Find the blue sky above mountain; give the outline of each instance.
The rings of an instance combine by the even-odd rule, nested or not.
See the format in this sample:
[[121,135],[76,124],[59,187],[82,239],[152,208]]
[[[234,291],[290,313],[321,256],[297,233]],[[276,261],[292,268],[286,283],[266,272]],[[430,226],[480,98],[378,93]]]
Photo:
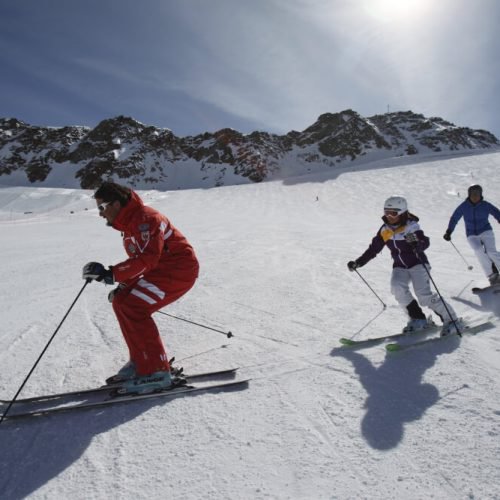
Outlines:
[[251,2],[228,0],[147,1],[117,0],[79,2],[75,0],[39,0],[35,2],[15,2],[0,0],[0,115],[42,125],[96,125],[101,119],[123,114],[152,125],[169,128],[180,136],[231,127],[244,132],[263,130],[279,133],[304,129],[321,114],[351,108],[364,115],[411,109],[427,116],[441,116],[459,125],[486,129],[500,136],[500,119],[497,115],[500,77],[499,72],[496,29],[500,6],[495,0],[443,0],[437,3],[430,0],[255,0]]

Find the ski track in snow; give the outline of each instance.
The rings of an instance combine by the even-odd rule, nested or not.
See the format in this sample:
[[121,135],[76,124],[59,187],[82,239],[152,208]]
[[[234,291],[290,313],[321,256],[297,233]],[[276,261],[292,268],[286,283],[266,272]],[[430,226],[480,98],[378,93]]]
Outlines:
[[[99,499],[103,498],[270,499],[499,499],[498,459],[500,455],[499,296],[474,296],[469,289],[485,282],[459,222],[452,240],[475,269],[470,272],[452,247],[442,239],[449,217],[472,182],[484,185],[486,199],[500,206],[500,153],[383,163],[356,169],[261,184],[162,193],[154,191],[142,192],[146,202],[163,211],[194,245],[201,263],[201,277],[192,291],[165,311],[234,334],[233,339],[157,313],[155,317],[169,353],[189,372],[239,366],[238,378],[253,378],[247,389],[195,395],[169,401],[148,400],[110,408],[2,424],[0,430],[0,495],[1,499],[46,498]],[[0,188],[0,225],[2,229],[3,284],[0,288],[0,397],[12,397],[82,286],[81,267],[94,259],[107,265],[123,260],[120,236],[99,219],[89,191],[26,188]],[[355,350],[340,347],[340,337],[363,338],[397,333],[407,320],[389,292],[390,259],[387,250],[359,271],[387,305],[386,309],[359,278],[346,270],[346,262],[363,253],[380,225],[383,200],[394,193],[406,195],[432,245],[428,251],[434,280],[459,313],[476,318],[492,318],[496,328],[399,354],[387,354],[383,344]],[[25,387],[22,397],[99,385],[128,359],[126,349],[107,298],[110,288],[94,282],[87,287]],[[27,201],[32,214],[24,214]]]

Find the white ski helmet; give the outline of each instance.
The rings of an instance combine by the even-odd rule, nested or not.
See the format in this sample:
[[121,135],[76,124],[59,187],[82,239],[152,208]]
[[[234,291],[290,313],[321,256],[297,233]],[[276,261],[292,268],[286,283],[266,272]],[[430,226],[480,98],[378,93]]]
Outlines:
[[403,196],[393,195],[386,200],[384,204],[384,210],[394,210],[401,214],[408,210],[407,205],[407,201]]

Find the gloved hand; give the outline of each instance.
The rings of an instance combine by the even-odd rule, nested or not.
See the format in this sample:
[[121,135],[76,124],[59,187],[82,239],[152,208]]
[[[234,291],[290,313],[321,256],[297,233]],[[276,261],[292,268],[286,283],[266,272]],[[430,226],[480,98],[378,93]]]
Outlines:
[[355,261],[349,261],[347,264],[348,269],[352,272],[359,267],[362,267]]
[[113,284],[114,282],[113,274],[111,269],[106,269],[101,263],[95,262],[88,262],[83,268],[82,275],[83,279],[90,280],[94,280],[108,284]]
[[451,241],[451,233],[448,229],[443,236],[443,238],[447,241]]
[[112,303],[115,296],[124,288],[125,288],[125,285],[121,284],[120,285],[109,292],[108,296],[108,300],[111,304]]
[[408,233],[405,235],[405,239],[408,244],[415,248],[417,248],[419,245],[419,240],[415,233]]

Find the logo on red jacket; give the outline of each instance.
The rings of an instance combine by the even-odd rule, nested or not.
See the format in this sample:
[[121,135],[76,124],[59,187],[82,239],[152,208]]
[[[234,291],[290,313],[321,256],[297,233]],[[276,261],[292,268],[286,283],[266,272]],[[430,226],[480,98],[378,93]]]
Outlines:
[[141,239],[145,242],[149,241],[150,235],[149,228],[149,224],[140,224],[138,228],[141,233]]

